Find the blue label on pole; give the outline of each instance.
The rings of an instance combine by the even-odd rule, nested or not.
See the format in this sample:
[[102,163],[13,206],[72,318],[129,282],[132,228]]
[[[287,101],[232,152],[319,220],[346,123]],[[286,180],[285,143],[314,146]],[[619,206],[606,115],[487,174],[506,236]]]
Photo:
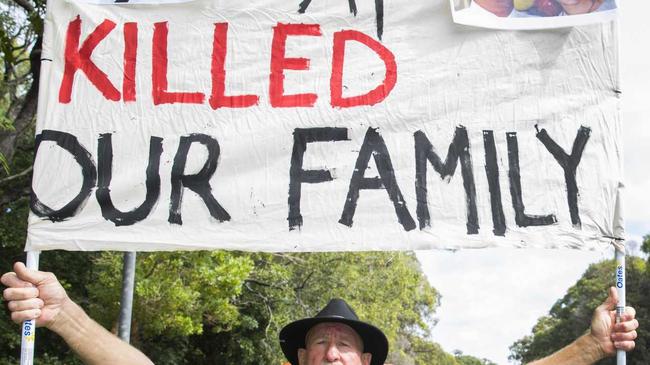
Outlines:
[[621,265],[619,265],[617,269],[617,280],[616,284],[617,288],[622,289],[624,285],[624,273],[623,266]]

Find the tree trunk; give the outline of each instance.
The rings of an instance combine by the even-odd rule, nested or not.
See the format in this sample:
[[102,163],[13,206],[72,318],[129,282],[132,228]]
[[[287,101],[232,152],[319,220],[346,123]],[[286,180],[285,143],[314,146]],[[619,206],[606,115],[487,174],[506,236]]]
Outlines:
[[38,88],[40,76],[40,59],[42,47],[42,34],[39,34],[30,54],[30,72],[32,76],[32,82],[27,93],[24,98],[20,101],[21,105],[14,121],[14,130],[10,131],[0,131],[0,153],[5,157],[7,161],[11,161],[15,151],[18,138],[30,127],[34,120],[36,114],[38,101]]

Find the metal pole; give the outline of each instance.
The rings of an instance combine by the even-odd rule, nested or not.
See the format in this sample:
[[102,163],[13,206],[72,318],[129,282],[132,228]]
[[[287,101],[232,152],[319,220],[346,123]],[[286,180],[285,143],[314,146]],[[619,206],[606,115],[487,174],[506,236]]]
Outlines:
[[[34,362],[34,357],[36,322],[34,319],[23,321],[21,336],[21,354],[20,365],[32,365]],[[28,251],[26,259],[26,268],[33,270],[38,270],[40,251]]]
[[[617,266],[616,271],[616,288],[618,296],[618,302],[616,308],[616,323],[620,322],[620,318],[625,312],[626,299],[625,295],[626,291],[625,278],[626,271],[625,264],[625,246],[621,244],[615,244],[615,254]],[[617,361],[617,365],[626,365],[626,352],[622,350],[617,350],[616,357]]]
[[125,252],[123,260],[123,277],[120,307],[120,312],[118,322],[118,337],[129,344],[130,341],[131,323],[132,313],[133,297],[135,277],[136,252]]
[[[625,311],[626,300],[625,295],[625,277],[626,273],[625,266],[625,228],[623,212],[623,201],[624,185],[622,181],[619,181],[614,216],[614,235],[613,244],[615,248],[615,259],[617,264],[616,273],[616,288],[618,296],[618,302],[616,308],[616,322],[620,322],[620,317]],[[616,77],[618,90],[624,90],[625,86],[622,81],[621,72],[622,49],[621,44],[621,23],[618,17],[613,23],[616,39]],[[617,365],[626,365],[626,352],[621,350],[617,350],[616,358],[617,360]],[[620,1],[616,4],[620,12]],[[620,108],[617,113],[620,117]]]

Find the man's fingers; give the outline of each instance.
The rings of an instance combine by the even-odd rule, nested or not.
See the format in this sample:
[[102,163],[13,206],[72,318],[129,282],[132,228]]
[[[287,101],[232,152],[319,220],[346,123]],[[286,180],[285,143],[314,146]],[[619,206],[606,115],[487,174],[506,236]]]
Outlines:
[[616,341],[618,342],[614,342],[614,345],[617,349],[625,351],[632,351],[635,347],[635,342],[633,341]]
[[14,270],[18,278],[36,285],[45,281],[55,278],[52,273],[43,272],[29,269],[21,262],[16,262],[14,265]]
[[631,341],[635,340],[638,336],[638,333],[635,331],[629,331],[631,332],[618,333],[614,333],[611,335],[612,341],[616,342],[627,341]]
[[9,301],[8,306],[9,310],[13,312],[20,311],[35,309],[40,309],[44,307],[44,302],[39,298],[32,298],[30,299]]
[[30,283],[19,279],[14,272],[8,272],[3,275],[0,279],[0,281],[4,286],[9,287],[16,287],[20,288],[29,287],[33,287],[33,284]]
[[638,321],[636,319],[632,319],[632,320],[619,323],[615,324],[614,328],[614,332],[629,332],[637,329],[639,325]]
[[[626,307],[625,312],[620,318],[620,322],[623,322],[630,321],[635,318],[636,314],[635,308],[631,307]],[[612,320],[612,322],[616,322],[616,320],[617,314],[615,310],[611,310],[613,311],[610,311],[610,316]]]
[[27,320],[34,319],[38,318],[41,314],[41,310],[39,309],[33,309],[29,310],[21,311],[11,313],[11,319],[16,323],[20,323]]
[[24,300],[39,297],[39,290],[33,286],[29,288],[8,288],[4,290],[3,295],[4,299],[8,301]]

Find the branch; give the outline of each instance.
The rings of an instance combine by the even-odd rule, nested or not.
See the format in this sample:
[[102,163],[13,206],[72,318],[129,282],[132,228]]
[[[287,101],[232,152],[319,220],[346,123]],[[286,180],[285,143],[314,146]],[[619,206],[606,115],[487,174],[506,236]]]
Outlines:
[[31,190],[28,186],[24,188],[16,191],[6,192],[0,198],[0,207],[2,207],[9,203],[19,201],[23,199],[28,199],[30,195]]
[[23,171],[17,174],[6,177],[2,179],[0,179],[0,184],[3,184],[9,181],[19,178],[28,174],[32,171],[33,167],[34,166],[31,166],[29,167]]
[[272,285],[267,283],[262,282],[252,279],[246,279],[245,282],[250,283],[251,283],[267,287],[272,287]]
[[14,67],[24,62],[28,62],[31,60],[28,58],[29,57],[15,60],[14,65]]
[[309,273],[305,279],[301,284],[300,286],[293,288],[295,289],[293,290],[298,292],[304,289],[307,283],[310,279],[314,273],[314,271],[313,271]]
[[42,43],[42,36],[39,35],[33,48],[30,54],[30,73],[32,76],[32,81],[26,94],[23,101],[14,119],[14,131],[0,131],[0,152],[9,160],[12,158],[15,151],[16,141],[20,133],[28,128],[33,122],[36,112],[38,97],[38,87],[40,72],[40,64],[39,60]]
[[269,313],[269,319],[265,328],[265,337],[268,337],[268,331],[273,320],[273,312],[270,305],[269,305],[268,301],[265,300],[265,304],[267,309]]
[[258,285],[262,286],[267,287],[278,289],[283,289],[283,287],[278,285],[272,284],[267,283],[263,282],[253,279],[245,279],[244,282]]
[[301,258],[291,254],[279,253],[272,253],[273,256],[290,261],[290,262],[295,264],[299,263],[301,264],[306,262],[305,260]]
[[152,275],[159,264],[160,262],[160,260],[156,260],[151,267],[149,271],[145,274],[144,278],[146,279],[150,277]]
[[34,12],[35,10],[34,6],[27,0],[13,0],[16,4],[25,10],[30,13]]
[[386,267],[390,266],[395,258],[396,254],[394,253],[393,253],[384,264],[385,268]]

